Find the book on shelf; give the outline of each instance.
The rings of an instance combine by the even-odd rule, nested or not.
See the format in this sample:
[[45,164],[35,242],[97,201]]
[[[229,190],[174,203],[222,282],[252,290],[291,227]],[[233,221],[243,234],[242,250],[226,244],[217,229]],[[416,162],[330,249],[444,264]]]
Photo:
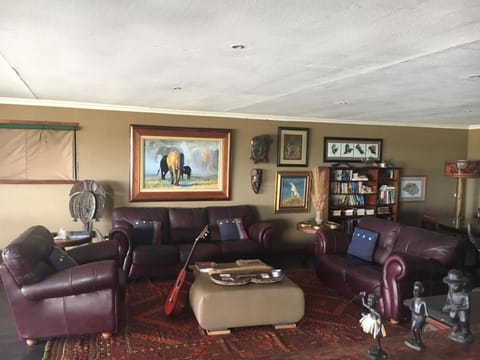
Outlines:
[[207,273],[215,268],[217,264],[215,262],[211,261],[207,261],[203,262],[195,262],[195,267],[199,272],[203,273]]

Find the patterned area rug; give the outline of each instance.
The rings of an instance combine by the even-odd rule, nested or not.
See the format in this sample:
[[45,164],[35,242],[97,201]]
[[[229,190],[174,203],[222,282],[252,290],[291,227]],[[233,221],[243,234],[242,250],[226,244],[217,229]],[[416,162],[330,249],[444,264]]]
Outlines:
[[[304,351],[311,352],[327,347],[361,342],[367,345],[374,343],[371,336],[363,333],[359,325],[359,321],[363,308],[337,295],[331,290],[323,286],[311,269],[286,270],[286,275],[300,286],[305,294],[305,316],[297,325],[296,329],[288,329],[276,330],[271,326],[246,327],[233,329],[231,335],[208,336],[196,321],[190,309],[185,310],[179,317],[166,317],[163,312],[163,303],[173,281],[152,281],[148,280],[133,282],[128,285],[126,310],[118,333],[107,340],[95,335],[53,339],[47,343],[43,359],[61,360],[78,359],[156,359],[175,360],[193,359],[197,360],[228,359],[279,359],[289,354],[300,354]],[[386,324],[387,336],[408,334],[409,330],[405,327]]]

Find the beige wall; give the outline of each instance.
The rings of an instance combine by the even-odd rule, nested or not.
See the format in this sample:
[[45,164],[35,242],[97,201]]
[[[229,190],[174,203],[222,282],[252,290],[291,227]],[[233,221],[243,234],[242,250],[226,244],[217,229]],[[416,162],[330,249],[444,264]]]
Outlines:
[[[129,203],[129,124],[136,124],[218,128],[233,129],[231,164],[231,200],[213,202],[218,205],[242,204],[247,203],[257,205],[262,221],[276,220],[276,247],[306,244],[311,244],[313,237],[296,232],[295,223],[313,217],[313,213],[274,214],[275,176],[277,170],[305,170],[305,168],[276,167],[277,152],[276,135],[279,126],[305,127],[310,128],[310,146],[309,167],[323,165],[323,136],[382,138],[384,147],[383,158],[403,169],[403,176],[427,175],[426,202],[400,203],[400,221],[418,224],[419,215],[426,213],[453,215],[455,180],[442,175],[444,160],[465,158],[470,152],[480,156],[480,134],[470,137],[468,130],[457,130],[399,127],[341,125],[337,124],[267,121],[189,116],[39,107],[0,105],[0,120],[18,120],[78,122],[81,128],[78,134],[78,162],[80,179],[93,179],[105,186],[109,193],[106,215],[94,226],[106,235],[110,227],[112,206],[204,206],[211,203],[203,201],[184,202]],[[42,224],[55,231],[62,227],[73,230],[82,229],[82,223],[74,223],[70,217],[68,207],[68,195],[72,185],[0,185],[0,224],[1,230],[0,249],[26,228],[34,224]],[[255,164],[250,160],[250,138],[263,134],[271,135],[274,141],[270,149],[270,162]],[[256,167],[264,169],[264,180],[259,194],[254,194],[250,186],[249,169]],[[468,147],[469,139],[477,143]],[[478,201],[470,206],[478,207]]]

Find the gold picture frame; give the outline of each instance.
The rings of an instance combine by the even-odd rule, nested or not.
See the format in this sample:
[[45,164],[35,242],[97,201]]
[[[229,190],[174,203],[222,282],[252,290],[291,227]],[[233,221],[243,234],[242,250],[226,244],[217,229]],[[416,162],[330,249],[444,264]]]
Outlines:
[[279,171],[276,176],[275,197],[275,213],[301,212],[310,212],[311,184],[311,171]]
[[130,177],[130,201],[175,201],[198,200],[228,200],[230,196],[230,148],[232,129],[217,129],[170,127],[141,125],[130,125],[130,154],[131,158]]

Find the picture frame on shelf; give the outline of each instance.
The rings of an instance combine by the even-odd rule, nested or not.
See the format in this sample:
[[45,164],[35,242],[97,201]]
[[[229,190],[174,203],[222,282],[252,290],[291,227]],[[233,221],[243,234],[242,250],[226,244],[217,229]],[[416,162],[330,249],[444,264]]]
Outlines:
[[400,177],[400,185],[399,200],[404,202],[425,201],[426,193],[426,176],[408,176]]
[[[230,147],[232,130],[226,129],[188,128],[140,125],[130,125],[130,201],[171,201],[206,200],[228,200],[230,196]],[[179,169],[173,173],[169,169],[169,162],[173,169]]]
[[309,152],[308,154],[309,138],[309,128],[278,127],[278,143],[277,150],[278,148],[277,165],[280,166],[291,166],[304,167],[308,166],[308,160]]
[[312,176],[310,171],[278,171],[276,175],[275,198],[275,212],[278,213],[301,212],[310,212],[311,187],[311,178]]
[[383,144],[383,139],[375,138],[359,138],[337,137],[324,137],[324,162],[381,162],[382,158]]

